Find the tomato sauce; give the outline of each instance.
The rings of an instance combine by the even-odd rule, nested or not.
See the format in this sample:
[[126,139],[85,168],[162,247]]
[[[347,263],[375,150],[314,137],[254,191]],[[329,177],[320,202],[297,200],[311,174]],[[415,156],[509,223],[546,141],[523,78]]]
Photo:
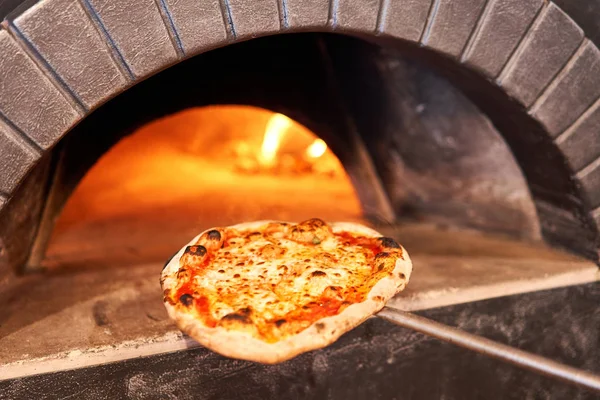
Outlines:
[[383,247],[379,241],[375,238],[359,237],[354,236],[351,232],[339,232],[334,235],[339,238],[344,242],[351,246],[358,246],[363,247],[368,249],[375,255],[383,250]]

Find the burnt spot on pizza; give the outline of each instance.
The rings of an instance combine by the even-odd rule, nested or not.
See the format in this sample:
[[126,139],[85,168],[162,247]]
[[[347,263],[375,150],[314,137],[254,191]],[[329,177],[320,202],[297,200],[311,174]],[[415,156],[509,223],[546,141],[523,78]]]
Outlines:
[[237,265],[235,266],[244,266],[244,262],[239,262],[235,264]]
[[192,246],[187,246],[185,251],[184,254],[192,256],[201,257],[202,257],[207,254],[207,250],[204,246],[200,245],[194,245]]
[[394,239],[387,237],[379,237],[378,240],[383,248],[393,248],[398,249],[401,247],[400,246]]
[[226,272],[222,269],[221,269],[216,272],[220,273],[222,273]]
[[405,278],[406,280],[406,275],[403,273],[399,273],[398,276],[399,278],[404,280]]
[[327,226],[326,222],[318,218],[313,218],[308,220],[307,220],[300,223],[297,225],[304,225],[315,229]]
[[237,313],[241,315],[246,315],[246,316],[250,315],[252,311],[251,307],[245,307],[238,310]]
[[193,303],[194,298],[193,297],[192,295],[186,293],[180,296],[179,301],[182,304],[187,307],[190,307]]
[[257,265],[262,265],[266,262],[265,261],[261,261],[257,263],[255,264]]
[[228,314],[221,318],[221,322],[235,322],[245,324],[251,324],[252,322],[248,315],[237,312],[236,313],[232,313]]
[[240,274],[234,274],[233,277],[236,278],[240,278]]
[[379,260],[387,258],[390,256],[390,253],[386,252],[380,252],[375,255],[375,260]]
[[285,319],[279,319],[274,322],[275,326],[279,328],[280,327],[287,322]]
[[333,275],[336,277],[341,277],[341,274],[337,272],[336,271]]
[[311,277],[323,277],[328,275],[324,272],[318,270],[311,273]]
[[220,241],[222,237],[221,233],[218,230],[214,229],[212,230],[211,230],[206,233],[207,237],[208,240],[213,241]]
[[315,322],[315,327],[318,333],[319,333],[324,330],[326,326],[325,324],[321,322],[317,322],[316,324]]
[[299,223],[292,228],[290,235],[291,239],[303,243],[311,243],[315,245],[319,244],[326,238],[332,236],[331,227],[323,221],[315,218]]

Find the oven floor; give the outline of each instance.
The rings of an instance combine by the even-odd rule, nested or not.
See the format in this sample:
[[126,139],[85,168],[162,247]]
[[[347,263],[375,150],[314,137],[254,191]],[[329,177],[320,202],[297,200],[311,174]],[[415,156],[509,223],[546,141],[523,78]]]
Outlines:
[[[170,351],[196,346],[195,342],[182,336],[167,318],[158,281],[163,262],[153,262],[114,267],[108,255],[106,264],[85,265],[22,277],[0,295],[0,361],[0,379],[36,374],[44,372],[75,368]],[[526,244],[470,232],[459,232],[420,225],[407,225],[395,228],[381,228],[382,233],[396,237],[409,251],[415,265],[409,288],[390,302],[390,306],[406,310],[421,310],[526,292],[598,281],[598,269],[595,264],[536,244]]]

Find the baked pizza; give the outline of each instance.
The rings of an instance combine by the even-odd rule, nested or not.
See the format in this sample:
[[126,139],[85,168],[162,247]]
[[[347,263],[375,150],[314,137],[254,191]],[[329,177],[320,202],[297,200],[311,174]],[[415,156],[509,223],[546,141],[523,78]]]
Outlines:
[[409,280],[412,269],[410,258],[401,245],[371,229],[355,223],[327,223],[318,219],[296,223],[260,221],[207,230],[196,237],[176,254],[163,269],[160,280],[168,313],[180,329],[206,347],[225,356],[265,363],[279,363],[304,352],[326,346],[382,308],[388,300],[405,287]]

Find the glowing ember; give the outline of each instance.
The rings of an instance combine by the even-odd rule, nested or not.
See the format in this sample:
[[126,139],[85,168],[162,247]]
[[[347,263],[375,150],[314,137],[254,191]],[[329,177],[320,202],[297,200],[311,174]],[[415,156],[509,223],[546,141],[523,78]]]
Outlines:
[[325,152],[327,150],[327,146],[325,142],[321,139],[315,139],[313,143],[307,148],[306,153],[309,157],[314,158],[318,158],[322,156]]
[[276,156],[283,136],[292,123],[291,119],[281,114],[274,114],[269,120],[266,127],[260,154],[259,157],[259,161],[262,165],[271,166],[276,163]]

